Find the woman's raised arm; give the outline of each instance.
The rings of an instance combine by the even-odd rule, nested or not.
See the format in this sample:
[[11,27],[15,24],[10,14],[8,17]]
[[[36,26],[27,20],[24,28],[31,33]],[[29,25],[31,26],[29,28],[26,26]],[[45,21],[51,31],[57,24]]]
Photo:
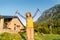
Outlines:
[[37,14],[38,10],[39,11],[38,7],[35,13],[32,17],[33,19]]
[[17,14],[23,18],[26,19],[25,17],[18,12],[18,11],[17,9],[16,14]]

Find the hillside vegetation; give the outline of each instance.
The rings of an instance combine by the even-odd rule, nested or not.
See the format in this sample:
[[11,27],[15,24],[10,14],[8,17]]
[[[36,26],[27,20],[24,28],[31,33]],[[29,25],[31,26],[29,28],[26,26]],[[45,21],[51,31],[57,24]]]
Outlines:
[[56,34],[60,34],[60,4],[58,4],[54,6],[49,9],[45,10],[42,14],[38,19],[38,20],[34,22],[35,26],[35,32],[44,33],[48,33],[46,34],[51,33]]

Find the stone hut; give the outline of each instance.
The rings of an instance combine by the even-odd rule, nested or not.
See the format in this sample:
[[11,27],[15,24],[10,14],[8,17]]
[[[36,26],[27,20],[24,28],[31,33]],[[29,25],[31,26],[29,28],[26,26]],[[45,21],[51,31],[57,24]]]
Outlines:
[[1,30],[5,29],[6,30],[7,29],[19,32],[22,30],[20,29],[24,29],[24,26],[20,20],[17,16],[1,16],[0,14],[0,28]]

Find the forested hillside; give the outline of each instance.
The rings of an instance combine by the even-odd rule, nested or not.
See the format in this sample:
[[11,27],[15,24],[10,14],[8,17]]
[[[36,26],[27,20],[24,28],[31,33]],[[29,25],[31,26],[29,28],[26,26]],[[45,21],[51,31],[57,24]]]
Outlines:
[[40,17],[39,17],[37,21],[34,22],[35,26],[35,30],[36,32],[45,33],[49,33],[60,34],[60,4],[58,4],[44,11]]

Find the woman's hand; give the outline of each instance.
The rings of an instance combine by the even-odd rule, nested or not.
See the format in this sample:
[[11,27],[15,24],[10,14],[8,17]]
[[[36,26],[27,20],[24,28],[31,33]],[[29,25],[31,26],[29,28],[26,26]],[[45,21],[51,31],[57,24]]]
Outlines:
[[17,14],[20,12],[17,10],[16,13]]

